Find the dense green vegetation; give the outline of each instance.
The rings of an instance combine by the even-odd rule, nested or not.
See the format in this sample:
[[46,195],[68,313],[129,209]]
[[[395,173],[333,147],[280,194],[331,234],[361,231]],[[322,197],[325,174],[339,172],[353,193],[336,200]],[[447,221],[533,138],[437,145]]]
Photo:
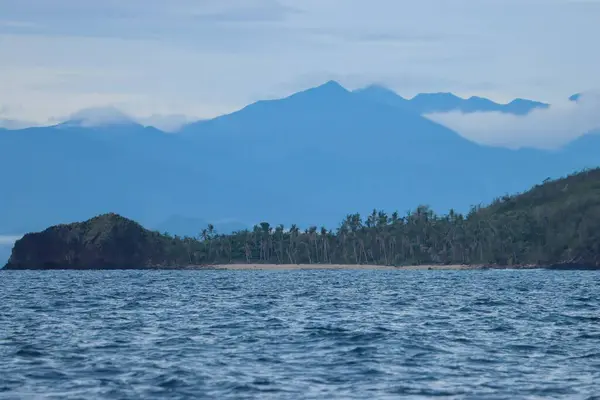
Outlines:
[[[199,265],[239,262],[256,263],[306,264],[322,263],[408,265],[421,264],[550,265],[563,264],[600,265],[600,168],[584,171],[559,180],[547,181],[522,194],[499,198],[487,207],[474,207],[465,215],[451,211],[445,215],[437,215],[424,205],[405,215],[375,210],[370,215],[349,214],[335,230],[315,226],[302,230],[294,225],[287,228],[282,225],[273,226],[265,222],[249,230],[226,235],[218,234],[211,225],[202,231],[197,238],[184,238],[148,231],[131,221],[113,214],[99,217],[83,223],[51,228],[43,233],[26,236],[22,241],[32,243],[17,243],[8,267],[23,267],[29,254],[34,250],[32,239],[47,232],[46,239],[38,238],[38,246],[55,249],[51,265],[70,267],[102,267],[103,262],[110,267],[145,267]],[[84,255],[102,252],[98,257]]]

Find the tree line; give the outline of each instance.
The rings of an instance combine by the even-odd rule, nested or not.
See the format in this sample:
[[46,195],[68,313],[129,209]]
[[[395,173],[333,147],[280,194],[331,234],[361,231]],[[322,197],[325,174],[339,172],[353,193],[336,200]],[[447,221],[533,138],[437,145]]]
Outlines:
[[583,263],[597,265],[600,261],[600,169],[584,171],[559,180],[547,181],[522,194],[500,197],[487,207],[472,207],[467,214],[452,211],[440,216],[426,206],[420,206],[405,215],[376,210],[365,216],[356,213],[347,215],[336,229],[313,226],[301,230],[296,224],[288,227],[263,222],[248,230],[220,235],[211,224],[195,238],[165,235],[169,240],[161,242],[172,249],[164,249],[182,263],[207,265],[238,262],[249,263],[304,264],[378,264],[382,265],[457,264],[522,265],[527,264]]

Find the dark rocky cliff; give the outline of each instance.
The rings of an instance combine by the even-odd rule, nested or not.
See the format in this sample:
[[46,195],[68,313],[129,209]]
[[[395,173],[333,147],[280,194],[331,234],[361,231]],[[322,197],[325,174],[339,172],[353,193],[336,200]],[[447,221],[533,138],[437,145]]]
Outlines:
[[185,254],[185,250],[177,248],[183,245],[182,241],[147,230],[137,223],[116,214],[105,214],[84,222],[53,226],[41,232],[28,234],[15,243],[11,256],[5,268],[10,269],[124,269],[161,267],[178,264],[178,260],[171,255]]

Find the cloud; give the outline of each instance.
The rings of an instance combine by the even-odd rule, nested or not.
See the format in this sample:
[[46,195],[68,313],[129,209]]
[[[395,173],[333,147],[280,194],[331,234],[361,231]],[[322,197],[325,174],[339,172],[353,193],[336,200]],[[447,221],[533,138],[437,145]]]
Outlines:
[[274,23],[285,20],[287,16],[299,12],[296,8],[283,4],[276,0],[148,0],[105,0],[101,1],[57,0],[50,2],[35,0],[0,0],[0,8],[5,19],[0,19],[0,32],[54,35],[67,35],[83,37],[117,37],[127,39],[153,39],[165,40],[178,39],[199,40],[198,33],[207,34],[218,25],[222,28],[234,29],[241,24],[247,26],[265,23]]
[[550,149],[557,148],[582,135],[600,128],[600,92],[590,92],[581,95],[577,101],[565,101],[561,103],[552,105],[546,109],[536,109],[524,116],[518,116],[495,112],[485,112],[465,114],[457,112],[429,114],[427,117],[454,130],[466,138],[482,144],[514,148],[527,147]]
[[[95,107],[83,109],[74,113],[67,117],[56,118],[52,119],[52,124],[62,123],[66,123],[72,126],[93,127],[112,125],[120,125],[137,123],[144,126],[151,126],[156,128],[165,132],[175,132],[181,127],[192,120],[188,117],[184,115],[166,115],[154,114],[147,116],[138,117],[129,115],[113,106],[105,106],[101,107]],[[0,120],[1,127],[2,120]]]
[[13,113],[13,107],[6,106],[0,105],[0,128],[9,129],[9,130],[16,129],[20,129],[36,125],[34,122],[23,121],[10,118],[3,118]]
[[112,106],[107,106],[105,107],[100,107],[84,109],[72,114],[67,120],[71,123],[73,123],[83,127],[88,127],[119,124],[128,124],[133,122],[131,118],[124,113]]
[[302,12],[298,9],[290,6],[284,5],[277,1],[273,0],[230,0],[227,2],[213,2],[212,9],[208,9],[203,5],[194,16],[194,19],[203,21],[216,22],[236,22],[240,23],[259,22],[276,22],[285,20],[291,14]]
[[37,123],[33,122],[24,121],[11,119],[0,119],[0,128],[11,130],[15,130],[22,129],[38,125]]

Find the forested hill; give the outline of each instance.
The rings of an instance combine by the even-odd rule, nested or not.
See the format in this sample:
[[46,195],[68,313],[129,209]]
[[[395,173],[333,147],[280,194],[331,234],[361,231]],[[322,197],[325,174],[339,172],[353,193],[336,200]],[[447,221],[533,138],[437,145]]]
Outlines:
[[349,214],[335,230],[314,226],[302,231],[295,225],[287,227],[262,223],[249,230],[221,236],[210,227],[201,231],[198,238],[181,238],[146,230],[136,223],[114,214],[103,215],[82,223],[53,227],[41,233],[29,234],[15,244],[7,269],[68,268],[153,268],[238,262],[267,263],[292,263],[385,264],[390,265],[441,264],[575,266],[600,267],[600,168],[584,171],[559,180],[547,181],[522,194],[499,198],[487,207],[474,207],[466,216],[452,211],[445,215],[437,215],[424,205],[405,215],[374,210],[370,215]]

